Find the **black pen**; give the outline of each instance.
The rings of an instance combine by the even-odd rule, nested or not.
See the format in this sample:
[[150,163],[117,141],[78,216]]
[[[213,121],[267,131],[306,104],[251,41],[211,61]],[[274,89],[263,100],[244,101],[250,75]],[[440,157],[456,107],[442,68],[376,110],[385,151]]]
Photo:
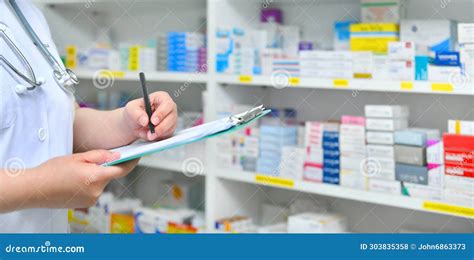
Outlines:
[[145,109],[147,113],[149,119],[149,123],[148,124],[150,132],[153,134],[155,133],[154,126],[151,121],[152,114],[152,110],[151,106],[147,89],[146,84],[145,74],[142,72],[140,72],[139,75],[141,83],[144,101],[145,105]]

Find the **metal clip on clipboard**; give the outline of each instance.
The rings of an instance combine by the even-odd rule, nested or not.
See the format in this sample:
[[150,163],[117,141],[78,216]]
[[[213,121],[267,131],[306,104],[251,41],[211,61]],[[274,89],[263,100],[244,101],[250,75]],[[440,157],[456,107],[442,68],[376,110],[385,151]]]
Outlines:
[[266,110],[264,106],[265,105],[260,105],[260,106],[253,108],[243,113],[242,113],[235,115],[229,117],[229,120],[233,123],[237,125],[244,124],[255,118],[261,114]]

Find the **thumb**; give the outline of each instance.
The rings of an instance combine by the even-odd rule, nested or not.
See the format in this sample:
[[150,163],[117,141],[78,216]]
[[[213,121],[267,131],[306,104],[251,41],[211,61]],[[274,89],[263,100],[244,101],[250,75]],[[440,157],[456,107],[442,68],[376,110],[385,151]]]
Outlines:
[[120,157],[120,153],[116,152],[112,152],[107,150],[93,150],[83,153],[79,154],[81,160],[88,163],[94,163],[99,165],[102,164],[119,159]]

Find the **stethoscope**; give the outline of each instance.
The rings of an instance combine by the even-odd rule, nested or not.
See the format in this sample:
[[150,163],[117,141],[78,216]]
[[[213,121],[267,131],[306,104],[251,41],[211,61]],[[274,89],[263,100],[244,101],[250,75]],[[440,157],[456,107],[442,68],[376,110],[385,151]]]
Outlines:
[[[39,38],[19,8],[15,0],[9,0],[9,2],[20,21],[34,44],[52,67],[53,69],[53,75],[57,83],[62,87],[67,89],[79,83],[79,81],[75,73],[71,70],[63,67],[51,53]],[[15,44],[5,31],[9,28],[6,25],[0,22],[0,35],[4,38],[6,42],[15,53],[24,65],[27,71],[28,76],[19,70],[2,55],[0,53],[0,61],[2,61],[16,74],[29,84],[29,86],[19,85],[16,86],[16,92],[23,93],[29,90],[33,90],[45,83],[45,80],[41,78],[37,78],[30,64],[19,48]]]

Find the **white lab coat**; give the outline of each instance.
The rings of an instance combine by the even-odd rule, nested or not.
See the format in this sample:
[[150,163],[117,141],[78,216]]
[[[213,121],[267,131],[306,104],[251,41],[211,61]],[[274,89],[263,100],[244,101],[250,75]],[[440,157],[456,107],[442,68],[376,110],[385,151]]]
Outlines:
[[[73,143],[73,122],[74,114],[73,95],[59,86],[53,77],[53,69],[43,56],[25,31],[7,0],[0,0],[0,22],[8,27],[7,32],[32,66],[37,78],[41,77],[46,80],[45,84],[33,90],[21,94],[16,92],[15,88],[16,84],[27,84],[0,61],[0,168],[6,168],[14,164],[28,168],[35,167],[51,158],[71,154]],[[0,232],[56,233],[57,232],[68,232],[67,209],[26,209],[0,215]],[[48,45],[49,51],[59,60],[58,52],[52,40],[48,26],[40,10],[27,0],[16,0],[19,6],[32,27],[43,42]],[[26,71],[24,66],[0,35],[0,52],[12,63],[23,71]],[[33,189],[36,187],[22,187],[26,189]],[[19,178],[11,174],[10,178]]]

